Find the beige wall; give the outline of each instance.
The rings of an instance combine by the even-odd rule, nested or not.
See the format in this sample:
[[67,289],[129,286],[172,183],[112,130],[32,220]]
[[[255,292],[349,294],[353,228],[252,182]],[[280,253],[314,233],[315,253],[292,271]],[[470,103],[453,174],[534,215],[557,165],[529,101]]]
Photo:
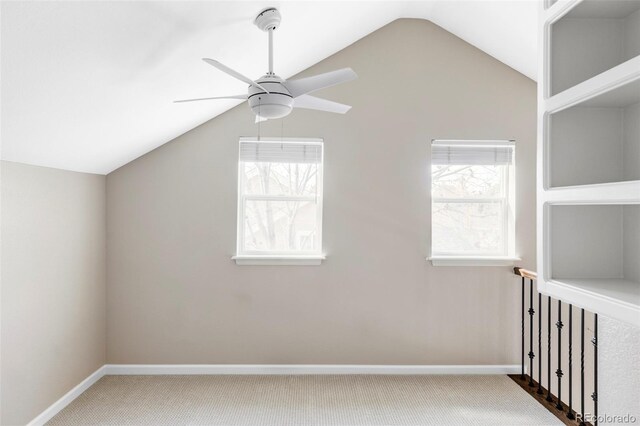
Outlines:
[[[398,364],[498,364],[519,362],[519,288],[509,268],[433,267],[426,261],[430,238],[429,142],[433,138],[516,139],[518,188],[517,251],[525,267],[535,268],[535,83],[435,25],[423,20],[398,20],[305,71],[305,76],[350,65],[361,76],[357,81],[323,91],[318,95],[354,106],[346,116],[301,110],[284,119],[284,136],[320,137],[325,139],[324,249],[328,260],[319,267],[236,266],[231,259],[236,243],[236,192],[238,137],[256,135],[257,128],[246,105],[240,105],[107,176],[108,268],[108,363],[283,363]],[[280,136],[281,121],[262,123],[262,136]],[[175,108],[207,108],[193,103]]]
[[27,423],[105,363],[106,347],[105,296],[105,224],[105,177],[6,162],[2,162],[1,188],[2,206],[2,252],[1,271],[2,293],[1,349],[2,425],[14,425]]

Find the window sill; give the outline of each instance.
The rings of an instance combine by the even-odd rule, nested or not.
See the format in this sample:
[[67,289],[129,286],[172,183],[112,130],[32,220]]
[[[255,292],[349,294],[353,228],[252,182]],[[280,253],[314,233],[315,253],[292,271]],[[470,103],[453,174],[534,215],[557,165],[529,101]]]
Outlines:
[[231,258],[240,266],[250,265],[287,266],[316,266],[321,264],[326,257],[325,255],[236,255]]
[[522,259],[516,257],[488,257],[478,256],[474,257],[462,256],[433,256],[426,259],[431,262],[433,266],[511,266]]

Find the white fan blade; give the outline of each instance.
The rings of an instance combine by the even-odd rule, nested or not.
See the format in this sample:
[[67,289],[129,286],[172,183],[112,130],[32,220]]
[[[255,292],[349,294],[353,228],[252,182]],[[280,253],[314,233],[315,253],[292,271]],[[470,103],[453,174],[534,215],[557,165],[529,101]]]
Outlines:
[[320,89],[329,87],[356,79],[358,75],[350,68],[344,68],[342,69],[310,77],[285,82],[284,84],[294,98]]
[[300,108],[311,109],[329,112],[336,113],[344,114],[351,109],[351,106],[320,98],[309,95],[302,95],[294,98],[294,108]]
[[255,122],[256,123],[263,122],[261,121],[266,121],[269,119],[259,116],[260,115],[256,115]]
[[236,95],[217,97],[199,98],[193,99],[177,100],[173,102],[176,103],[189,102],[206,100],[225,99],[237,99],[246,100],[249,96],[245,94],[242,95]]
[[258,88],[268,93],[270,92],[259,84],[245,76],[215,60],[207,58],[203,58],[203,61],[236,78],[248,84]]

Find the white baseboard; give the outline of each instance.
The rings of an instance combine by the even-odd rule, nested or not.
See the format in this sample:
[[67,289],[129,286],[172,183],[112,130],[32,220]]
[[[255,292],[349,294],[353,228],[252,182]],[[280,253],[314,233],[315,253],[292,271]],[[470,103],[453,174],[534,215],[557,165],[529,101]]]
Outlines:
[[182,365],[178,364],[162,365],[134,364],[130,365],[117,364],[106,365],[106,375],[256,375],[294,375],[315,374],[319,375],[336,374],[374,374],[397,375],[452,374],[515,374],[520,372],[520,365],[300,365],[278,365],[274,364],[260,365],[238,364],[190,364]]
[[29,422],[27,426],[39,426],[43,425],[47,422],[96,382],[105,375],[106,366],[102,366],[63,396],[30,422]]
[[27,426],[39,426],[43,425],[101,378],[106,375],[290,375],[365,374],[396,375],[459,375],[463,374],[480,375],[493,375],[516,374],[520,372],[520,365],[311,365],[295,364],[289,365],[267,364],[263,365],[249,364],[169,364],[165,365],[143,364],[108,364],[101,367],[31,421]]

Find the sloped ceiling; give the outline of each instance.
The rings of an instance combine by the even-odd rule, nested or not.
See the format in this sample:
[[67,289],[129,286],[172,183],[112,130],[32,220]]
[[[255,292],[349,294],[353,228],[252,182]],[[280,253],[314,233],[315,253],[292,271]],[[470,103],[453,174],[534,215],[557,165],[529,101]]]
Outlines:
[[234,101],[216,101],[186,104],[172,104],[173,99],[245,93],[245,85],[203,63],[201,57],[215,58],[253,78],[263,75],[267,67],[267,36],[251,24],[255,15],[266,6],[277,6],[283,15],[282,25],[275,33],[275,71],[285,79],[329,56],[397,18],[420,18],[430,20],[534,80],[536,76],[536,27],[537,1],[368,1],[180,2],[151,1],[133,2],[1,2],[1,117],[2,159],[76,171],[106,174],[238,104]]

